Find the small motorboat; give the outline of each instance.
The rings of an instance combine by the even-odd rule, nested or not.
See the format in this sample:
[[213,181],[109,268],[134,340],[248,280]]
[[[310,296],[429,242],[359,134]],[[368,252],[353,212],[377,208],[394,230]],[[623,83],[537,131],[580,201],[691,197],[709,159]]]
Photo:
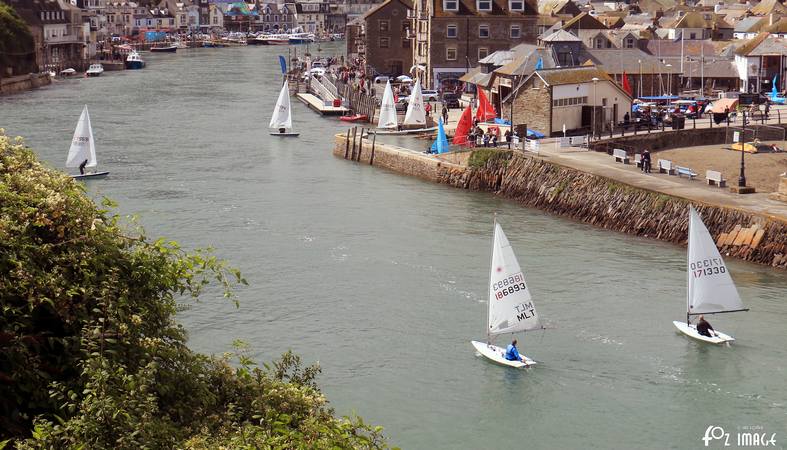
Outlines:
[[145,63],[141,56],[135,51],[133,49],[126,59],[125,64],[126,69],[141,69],[145,67]]
[[85,74],[88,77],[97,77],[101,75],[104,71],[103,65],[99,64],[91,64]]
[[66,77],[75,75],[76,74],[76,70],[72,68],[68,68],[63,70],[59,74]]
[[351,115],[341,116],[340,115],[339,120],[347,122],[366,122],[370,121],[368,115],[362,114],[353,114],[355,115]]
[[150,50],[152,52],[176,52],[179,46],[172,44],[169,45],[163,46],[151,47]]

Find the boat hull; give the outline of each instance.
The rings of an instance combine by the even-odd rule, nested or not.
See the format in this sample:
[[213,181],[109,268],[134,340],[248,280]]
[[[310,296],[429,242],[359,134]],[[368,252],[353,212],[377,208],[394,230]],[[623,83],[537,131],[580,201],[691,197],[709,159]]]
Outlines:
[[690,337],[700,341],[715,344],[722,344],[726,342],[733,342],[735,339],[727,334],[719,332],[715,330],[714,331],[717,336],[713,337],[709,337],[701,335],[698,333],[695,325],[689,325],[682,321],[673,321],[673,323],[679,331]]
[[102,179],[108,176],[110,172],[105,171],[103,172],[99,172],[82,174],[72,175],[70,176],[76,180],[83,180]]
[[267,40],[266,41],[267,45],[286,45],[291,44],[289,40],[269,39]]
[[103,73],[101,72],[86,72],[86,76],[89,77],[97,77],[101,75]]
[[154,47],[150,48],[151,53],[152,52],[168,52],[173,53],[177,51],[177,47],[175,46],[171,46],[169,47]]
[[310,39],[302,38],[290,38],[288,41],[289,44],[295,44],[293,45],[302,44],[313,43],[314,41]]
[[145,67],[145,63],[142,61],[126,61],[125,65],[126,69],[132,70],[136,70],[141,69]]
[[505,359],[505,349],[496,345],[475,341],[471,341],[478,354],[497,364],[509,367],[518,368],[525,368],[537,364],[537,362],[524,355],[520,355],[525,359],[525,362],[519,361],[513,361]]
[[339,117],[339,120],[347,122],[355,122],[359,121],[368,122],[369,118],[368,115],[355,115],[351,116],[343,116]]
[[428,128],[414,129],[392,130],[371,130],[368,132],[372,134],[387,135],[399,135],[412,134],[427,133],[437,131],[438,127],[432,127]]
[[278,133],[280,132],[271,132],[269,133],[271,136],[288,137],[295,137],[299,136],[300,133],[292,132]]

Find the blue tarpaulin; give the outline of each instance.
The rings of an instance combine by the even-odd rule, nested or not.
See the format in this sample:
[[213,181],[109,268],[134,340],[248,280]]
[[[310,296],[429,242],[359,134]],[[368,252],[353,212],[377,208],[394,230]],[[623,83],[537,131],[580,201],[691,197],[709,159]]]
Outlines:
[[506,125],[510,126],[511,124],[511,122],[507,120],[500,118],[495,118],[494,121],[495,124]]
[[149,42],[153,42],[162,41],[166,38],[167,33],[166,32],[154,31],[146,31],[145,34],[145,41]]
[[528,138],[539,139],[543,138],[546,136],[544,134],[534,130],[528,129],[527,130],[527,136]]

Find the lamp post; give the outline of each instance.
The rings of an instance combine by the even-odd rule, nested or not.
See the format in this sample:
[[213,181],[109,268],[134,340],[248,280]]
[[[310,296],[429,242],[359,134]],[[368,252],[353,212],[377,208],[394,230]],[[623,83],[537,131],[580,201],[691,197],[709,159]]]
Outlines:
[[742,131],[741,153],[741,159],[740,172],[738,180],[738,187],[746,187],[745,168],[744,160],[745,148],[745,143],[746,121],[746,112],[747,111],[743,110],[742,121],[742,126],[743,132]]
[[671,69],[672,65],[668,63],[667,62],[666,66],[668,69],[668,90],[667,95],[671,96],[672,95],[671,92],[672,85],[671,84]]
[[592,119],[591,126],[592,130],[592,136],[595,140],[596,131],[595,124],[595,119],[597,110],[596,109],[597,105],[596,86],[599,79],[596,77],[592,77],[594,97],[593,104],[593,111],[591,119]]
[[642,72],[642,59],[638,60],[639,66],[640,77],[639,90],[639,96],[641,99],[642,95],[643,74]]

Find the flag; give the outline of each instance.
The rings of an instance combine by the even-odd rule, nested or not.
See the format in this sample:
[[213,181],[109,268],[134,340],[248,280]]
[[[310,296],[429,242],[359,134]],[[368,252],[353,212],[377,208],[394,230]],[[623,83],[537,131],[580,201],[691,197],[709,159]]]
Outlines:
[[488,99],[483,89],[479,88],[478,91],[478,100],[479,104],[478,109],[476,113],[476,118],[480,122],[486,122],[495,118],[497,115],[493,106]]
[[280,55],[279,56],[279,60],[281,68],[282,74],[286,74],[286,60],[284,56]]
[[624,70],[623,74],[623,78],[622,85],[623,90],[631,96],[633,97],[633,90],[629,82],[628,77],[628,76]]
[[464,145],[468,144],[467,140],[467,136],[472,126],[472,112],[471,107],[472,106],[468,105],[462,114],[457,124],[452,142],[453,144]]
[[450,151],[450,149],[444,129],[442,118],[440,118],[438,124],[438,134],[436,139],[430,148],[430,152],[438,154],[445,153]]

